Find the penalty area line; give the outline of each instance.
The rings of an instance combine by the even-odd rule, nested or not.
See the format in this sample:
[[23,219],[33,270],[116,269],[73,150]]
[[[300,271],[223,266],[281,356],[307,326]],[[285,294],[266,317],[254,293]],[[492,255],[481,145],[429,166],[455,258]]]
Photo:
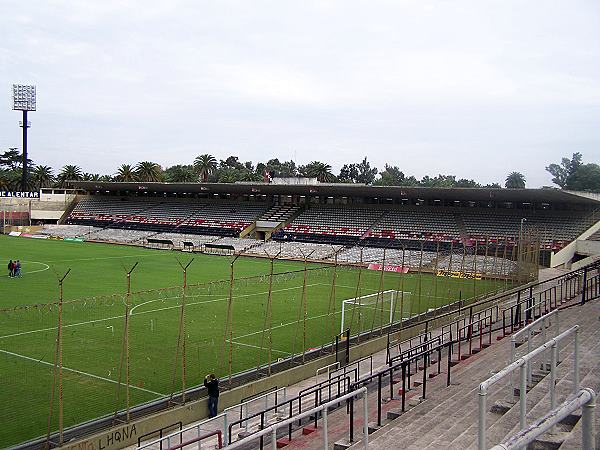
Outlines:
[[[243,346],[253,348],[259,349],[262,348],[256,345],[248,344],[234,341],[226,340],[227,343],[231,343],[235,345]],[[279,353],[288,356],[292,355],[291,354],[290,352],[283,351],[275,349],[271,349],[272,352]],[[268,348],[263,348],[263,350],[268,350]]]
[[[241,339],[259,334],[263,332],[262,330],[254,332],[234,337],[234,344],[236,339]],[[292,322],[284,323],[279,325],[273,326],[272,329],[276,329],[281,328],[288,326],[293,325],[298,323],[298,321],[294,321]],[[325,317],[330,315],[332,314],[324,314],[319,315],[315,316],[309,317],[305,320],[312,320]],[[335,315],[341,314],[341,311],[337,311],[336,310]]]
[[[119,384],[117,381],[107,378],[85,372],[79,370],[66,367],[63,366],[62,369],[66,371],[104,381],[115,384]],[[42,364],[53,367],[55,365],[49,362],[40,360],[23,355],[11,352],[6,350],[0,349],[0,353],[3,353],[12,356],[20,358],[33,362]],[[130,388],[138,390],[155,395],[161,397],[166,397],[166,394],[160,393],[136,386],[130,384]]]

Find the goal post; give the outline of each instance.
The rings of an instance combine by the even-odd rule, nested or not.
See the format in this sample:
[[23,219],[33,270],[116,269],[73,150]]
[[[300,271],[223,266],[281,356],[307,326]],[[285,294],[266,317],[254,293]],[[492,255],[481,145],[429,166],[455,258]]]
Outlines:
[[394,290],[387,290],[344,300],[342,303],[340,333],[354,325],[350,323],[353,310],[358,312],[359,316],[372,316],[383,313],[385,317],[383,325],[391,324],[405,317],[400,310],[399,304],[402,298],[405,303],[403,310],[407,308],[411,293]]

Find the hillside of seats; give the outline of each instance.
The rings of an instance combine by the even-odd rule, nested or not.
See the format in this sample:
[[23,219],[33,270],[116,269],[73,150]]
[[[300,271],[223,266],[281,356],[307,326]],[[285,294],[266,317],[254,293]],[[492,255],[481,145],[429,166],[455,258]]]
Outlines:
[[320,206],[307,209],[273,237],[278,240],[312,242],[345,245],[362,245],[392,248],[400,248],[407,245],[417,247],[424,243],[425,250],[446,249],[459,242],[467,245],[496,243],[500,246],[515,246],[522,222],[527,230],[540,236],[543,249],[558,251],[575,239],[594,223],[588,211],[536,211],[484,209],[399,206],[394,208],[343,206]]
[[[273,234],[273,239],[280,242],[299,242],[350,247],[355,246],[394,249],[410,248],[433,252],[464,246],[485,245],[493,251],[494,245],[500,249],[515,247],[522,222],[528,231],[540,236],[543,249],[557,251],[575,239],[593,224],[593,218],[585,211],[519,211],[495,209],[404,206],[310,206],[302,209],[298,206],[224,200],[204,201],[188,199],[89,197],[79,202],[67,218],[67,224],[106,229],[118,229],[140,231],[138,235],[124,236],[124,242],[139,242],[153,233],[166,233],[170,235],[237,237],[257,220],[285,222],[294,217],[288,224]],[[103,232],[94,236],[103,241]],[[239,245],[244,250],[252,245]]]
[[236,237],[266,211],[269,205],[257,203],[222,201],[214,202],[202,202],[179,199],[120,199],[91,197],[84,199],[78,203],[67,219],[66,224],[82,225],[103,228],[118,228],[132,230],[160,232],[175,232],[181,234],[226,236]]

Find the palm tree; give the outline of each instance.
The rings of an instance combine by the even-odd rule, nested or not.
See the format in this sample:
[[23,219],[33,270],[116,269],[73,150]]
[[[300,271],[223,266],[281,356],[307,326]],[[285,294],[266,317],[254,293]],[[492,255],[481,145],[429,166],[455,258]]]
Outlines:
[[194,163],[194,167],[198,173],[201,178],[203,182],[207,182],[210,175],[216,171],[217,167],[217,161],[215,157],[206,153],[195,158]]
[[510,172],[506,178],[505,187],[513,189],[521,189],[525,188],[526,182],[525,176],[518,172]]
[[118,169],[117,173],[115,177],[117,181],[124,182],[131,182],[136,181],[136,175],[135,170],[133,166],[129,164],[122,164]]
[[335,180],[335,176],[331,173],[331,165],[317,161],[313,161],[306,166],[306,171],[307,175],[311,177],[315,177],[321,182],[331,182]]
[[84,173],[82,176],[82,180],[85,181],[100,181],[100,175],[96,173]]
[[65,165],[61,170],[58,176],[58,180],[61,187],[65,187],[70,186],[69,181],[78,181],[82,179],[82,170],[79,166],[75,165]]
[[149,161],[142,161],[137,164],[135,169],[137,178],[139,181],[150,182],[158,182],[162,180],[162,170],[160,166],[156,163]]
[[54,177],[53,170],[51,167],[43,165],[38,165],[33,169],[32,173],[32,177],[38,189],[51,186],[54,181]]

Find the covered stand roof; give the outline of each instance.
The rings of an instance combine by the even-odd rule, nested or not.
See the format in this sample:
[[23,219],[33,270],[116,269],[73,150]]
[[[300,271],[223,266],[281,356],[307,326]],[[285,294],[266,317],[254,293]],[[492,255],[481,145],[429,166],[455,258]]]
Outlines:
[[502,202],[532,202],[563,203],[597,205],[600,203],[596,200],[558,189],[549,188],[535,189],[475,188],[446,188],[383,186],[373,186],[337,183],[301,184],[235,183],[201,183],[119,182],[76,181],[72,183],[76,188],[90,192],[99,191],[103,192],[156,193],[221,194],[252,195],[291,195],[345,197],[400,198],[415,198],[427,200],[489,201]]

